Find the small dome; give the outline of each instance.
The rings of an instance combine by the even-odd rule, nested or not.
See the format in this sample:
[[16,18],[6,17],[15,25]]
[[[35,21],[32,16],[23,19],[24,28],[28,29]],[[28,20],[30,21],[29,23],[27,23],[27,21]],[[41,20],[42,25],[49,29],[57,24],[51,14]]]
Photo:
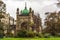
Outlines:
[[22,15],[28,15],[29,13],[30,12],[26,9],[25,8],[22,12]]

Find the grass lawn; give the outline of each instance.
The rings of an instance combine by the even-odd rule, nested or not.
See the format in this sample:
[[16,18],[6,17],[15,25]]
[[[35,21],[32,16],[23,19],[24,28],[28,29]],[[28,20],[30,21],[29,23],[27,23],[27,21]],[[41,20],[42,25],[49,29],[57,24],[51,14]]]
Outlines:
[[0,40],[60,40],[60,38],[0,38]]

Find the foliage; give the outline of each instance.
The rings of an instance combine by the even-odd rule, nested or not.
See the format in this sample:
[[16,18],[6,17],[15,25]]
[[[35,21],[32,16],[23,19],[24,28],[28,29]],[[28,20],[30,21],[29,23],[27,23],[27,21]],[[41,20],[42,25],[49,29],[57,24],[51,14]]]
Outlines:
[[36,36],[40,38],[43,38],[44,37],[42,33],[36,33]]
[[3,29],[4,24],[1,22],[0,23],[0,30],[4,30]]
[[27,33],[27,31],[25,30],[21,30],[17,33],[17,37],[26,37]]
[[27,37],[35,37],[36,36],[34,32],[32,31],[28,31],[27,33]]
[[0,12],[0,19],[3,18],[5,18]]
[[16,36],[19,37],[35,37],[35,33],[31,31],[24,30],[20,30],[17,34]]
[[1,22],[1,19],[5,17],[4,16],[0,14],[0,37],[3,37],[4,35],[4,28],[3,30],[4,23]]
[[45,38],[49,38],[53,37],[51,34],[47,33],[45,33],[44,36]]
[[[59,29],[60,31],[60,12],[57,13],[55,12],[51,13],[47,13],[46,15],[47,17],[45,19],[45,24],[46,28],[44,30],[45,32],[49,32],[51,35],[55,35],[56,33],[60,32]],[[47,30],[46,31],[46,29],[47,29]]]
[[4,25],[1,21],[0,23],[0,37],[3,37],[4,35],[4,34],[3,31],[4,33],[3,27]]

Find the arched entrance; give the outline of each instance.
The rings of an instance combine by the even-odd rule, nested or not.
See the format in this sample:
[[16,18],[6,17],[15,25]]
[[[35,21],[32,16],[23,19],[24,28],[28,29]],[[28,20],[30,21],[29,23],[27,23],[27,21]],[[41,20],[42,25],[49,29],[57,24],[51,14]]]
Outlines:
[[21,29],[27,29],[28,25],[28,23],[27,22],[23,22],[21,25]]

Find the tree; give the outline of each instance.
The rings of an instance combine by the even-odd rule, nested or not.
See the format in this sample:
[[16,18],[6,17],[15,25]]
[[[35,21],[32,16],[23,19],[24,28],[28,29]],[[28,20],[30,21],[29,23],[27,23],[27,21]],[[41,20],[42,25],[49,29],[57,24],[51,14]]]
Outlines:
[[1,22],[1,19],[5,17],[1,14],[0,15],[0,37],[3,37],[4,33],[3,27],[4,25],[5,24]]
[[0,15],[0,19],[3,18],[5,17],[1,14]]
[[48,14],[45,20],[45,26],[48,27],[48,31],[47,29],[46,31],[52,34],[53,35],[54,35],[59,32],[60,32],[59,29],[60,31],[60,12],[58,13],[55,12],[51,13],[45,13]]

